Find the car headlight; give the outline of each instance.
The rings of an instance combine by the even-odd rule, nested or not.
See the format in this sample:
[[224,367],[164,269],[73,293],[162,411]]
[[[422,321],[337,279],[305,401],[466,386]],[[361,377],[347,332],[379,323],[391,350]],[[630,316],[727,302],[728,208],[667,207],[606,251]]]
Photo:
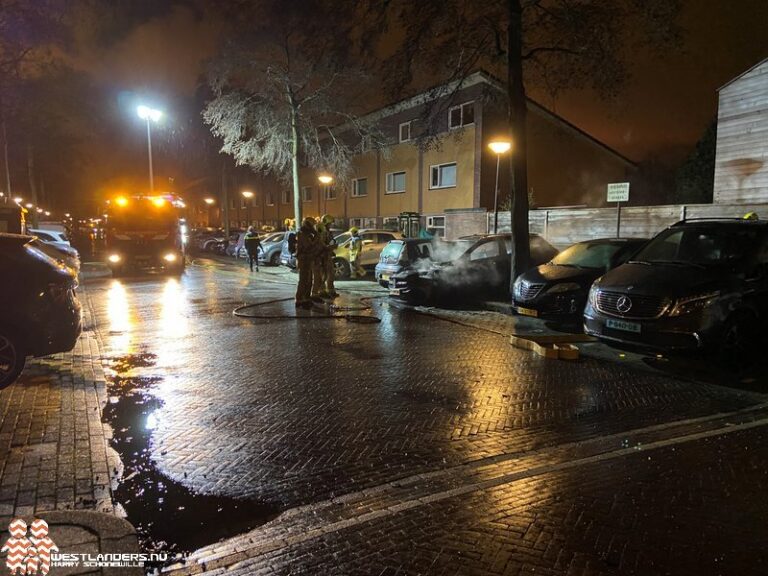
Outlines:
[[597,298],[599,291],[598,282],[596,281],[591,287],[588,296],[588,301],[591,306],[596,307],[597,303]]
[[514,295],[519,296],[522,282],[522,274],[515,279],[513,283],[512,290]]
[[668,314],[671,318],[695,312],[704,309],[713,303],[720,295],[720,291],[714,291],[709,293],[705,293],[677,299],[674,305]]
[[565,283],[558,283],[550,287],[547,291],[548,294],[558,294],[578,290],[582,288],[578,283],[570,282]]
[[118,254],[110,254],[108,257],[108,261],[112,263],[117,263],[121,261],[121,256]]

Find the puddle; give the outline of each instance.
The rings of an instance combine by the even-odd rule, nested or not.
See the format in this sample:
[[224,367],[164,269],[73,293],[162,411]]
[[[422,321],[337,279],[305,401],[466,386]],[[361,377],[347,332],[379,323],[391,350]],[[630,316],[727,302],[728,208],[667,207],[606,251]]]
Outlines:
[[[157,424],[156,415],[163,402],[152,394],[152,388],[163,379],[156,377],[122,375],[118,372],[109,385],[109,401],[103,412],[103,418],[113,429],[112,447],[120,454],[124,468],[123,477],[114,493],[114,499],[124,510],[127,518],[136,528],[139,535],[141,549],[146,552],[161,551],[174,555],[182,554],[242,533],[261,525],[275,517],[279,511],[276,507],[259,502],[198,494],[161,473],[151,458],[152,431]],[[113,364],[113,369],[150,366],[155,356],[149,354],[140,354],[116,359]]]

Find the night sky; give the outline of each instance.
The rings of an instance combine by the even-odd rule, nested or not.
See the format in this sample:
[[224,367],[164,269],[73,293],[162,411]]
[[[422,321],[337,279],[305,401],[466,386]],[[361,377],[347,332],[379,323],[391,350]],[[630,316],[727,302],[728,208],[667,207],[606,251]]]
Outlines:
[[[175,176],[184,168],[163,159],[163,145],[179,147],[184,135],[191,135],[190,126],[202,126],[194,98],[203,78],[206,60],[215,54],[224,33],[215,2],[167,1],[95,2],[78,14],[75,38],[69,49],[69,60],[91,80],[94,92],[88,95],[91,105],[104,108],[114,125],[123,129],[123,134],[110,134],[108,144],[95,137],[82,143],[99,155],[97,178],[112,181],[119,174],[135,173],[146,153],[143,126],[133,112],[136,99],[148,99],[170,113],[157,138],[159,150],[155,161],[159,179]],[[689,152],[717,111],[717,88],[768,55],[768,3],[764,0],[683,0],[682,24],[685,34],[682,46],[662,59],[654,59],[645,54],[634,54],[630,70],[632,78],[615,101],[605,103],[586,91],[563,92],[554,99],[533,86],[528,86],[530,96],[637,162],[653,157],[673,166]]]

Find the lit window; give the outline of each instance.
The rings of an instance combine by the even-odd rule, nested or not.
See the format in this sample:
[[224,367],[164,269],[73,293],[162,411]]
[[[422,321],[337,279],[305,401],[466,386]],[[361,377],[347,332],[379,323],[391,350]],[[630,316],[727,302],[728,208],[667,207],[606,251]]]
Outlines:
[[407,142],[411,140],[411,121],[399,124],[399,143]]
[[405,192],[406,182],[406,173],[404,172],[399,172],[387,173],[386,178],[386,194],[397,193],[401,193]]
[[439,188],[456,187],[456,163],[448,163],[446,164],[431,166],[431,177],[430,188],[434,189]]
[[352,197],[360,197],[367,196],[368,192],[367,187],[368,179],[366,178],[353,179]]
[[449,109],[449,128],[452,129],[472,124],[474,123],[474,102],[468,102]]

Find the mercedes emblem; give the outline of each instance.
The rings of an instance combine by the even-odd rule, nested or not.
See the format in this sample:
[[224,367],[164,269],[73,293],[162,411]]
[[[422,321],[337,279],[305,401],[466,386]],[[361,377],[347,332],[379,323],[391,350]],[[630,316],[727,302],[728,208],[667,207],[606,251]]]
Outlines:
[[625,314],[631,310],[632,306],[632,302],[630,298],[623,295],[618,298],[616,306],[618,311]]

